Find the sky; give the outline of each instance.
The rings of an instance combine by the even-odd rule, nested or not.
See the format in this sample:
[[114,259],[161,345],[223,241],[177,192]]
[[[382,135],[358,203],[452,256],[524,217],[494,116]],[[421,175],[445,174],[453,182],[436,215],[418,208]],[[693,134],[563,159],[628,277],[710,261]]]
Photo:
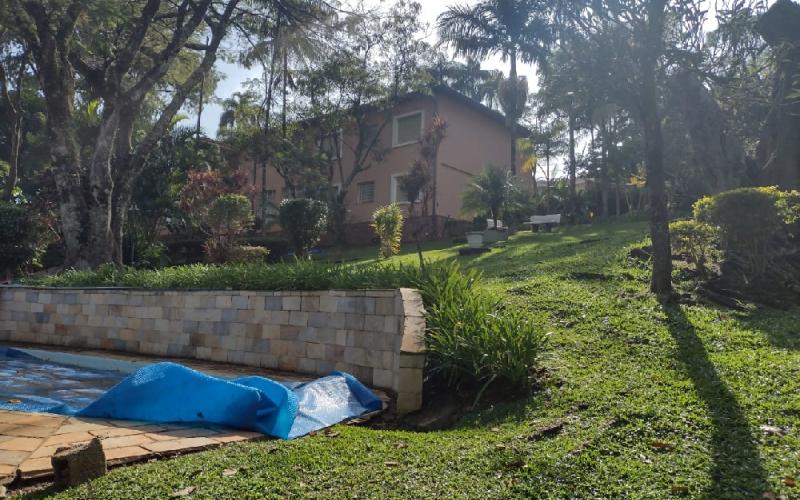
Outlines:
[[[260,77],[260,71],[257,67],[250,70],[235,64],[218,60],[215,68],[224,78],[216,85],[215,94],[216,99],[225,99],[241,89],[242,85],[247,79]],[[433,26],[438,15],[450,5],[458,2],[454,0],[421,0],[422,9],[421,16],[423,22],[428,24],[426,40],[430,43],[436,43],[438,39]],[[217,103],[212,103],[205,106],[201,118],[201,126],[206,134],[212,137],[216,135],[220,116],[222,111],[221,106]],[[535,87],[536,78],[534,66],[518,63],[518,73],[528,78],[531,89]],[[483,62],[481,66],[485,69],[498,69],[508,73],[509,66],[508,62],[502,62],[498,56]],[[393,0],[365,0],[365,5],[370,6],[385,5]],[[196,124],[196,114],[187,123]],[[236,47],[229,47],[228,51],[235,51]],[[467,3],[475,3],[474,0]]]

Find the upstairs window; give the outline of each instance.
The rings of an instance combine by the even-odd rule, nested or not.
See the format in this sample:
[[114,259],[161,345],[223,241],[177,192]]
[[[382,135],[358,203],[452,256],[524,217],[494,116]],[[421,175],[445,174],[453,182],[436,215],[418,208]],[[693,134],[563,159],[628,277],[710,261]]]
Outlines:
[[319,148],[322,153],[330,159],[341,159],[342,137],[341,131],[334,134],[328,135],[322,138],[319,144]]
[[422,111],[419,111],[394,117],[393,136],[393,146],[395,147],[418,142],[422,135],[423,115]]
[[375,199],[375,182],[364,182],[358,184],[358,203],[373,203]]
[[[401,180],[406,174],[396,174],[391,176],[390,193],[390,198],[392,203],[409,203],[409,198],[402,186]],[[420,192],[416,201],[414,202],[422,202],[422,193]]]

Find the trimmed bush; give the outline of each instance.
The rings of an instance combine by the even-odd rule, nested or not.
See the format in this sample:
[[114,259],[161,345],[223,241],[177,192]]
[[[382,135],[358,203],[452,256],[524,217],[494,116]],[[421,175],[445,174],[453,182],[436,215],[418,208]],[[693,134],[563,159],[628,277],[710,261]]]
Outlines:
[[775,248],[780,246],[781,239],[785,239],[788,233],[788,225],[796,221],[798,213],[798,192],[783,192],[774,187],[760,187],[756,188],[741,188],[702,198],[693,205],[693,213],[696,220],[716,226],[719,230],[721,245],[726,258],[739,261],[748,274],[754,275],[763,272],[768,265]]
[[224,194],[213,200],[208,210],[206,220],[210,236],[204,246],[207,258],[211,262],[226,262],[230,260],[231,253],[236,244],[236,238],[252,224],[253,219],[250,202],[245,196],[238,194]]
[[378,208],[373,214],[371,226],[380,239],[379,257],[388,258],[399,253],[401,244],[403,223],[404,219],[402,210],[398,204],[394,203],[389,205]]
[[67,271],[59,275],[28,281],[32,284],[64,287],[109,286],[170,289],[307,290],[342,289],[377,289],[411,287],[420,290],[426,309],[427,332],[426,341],[429,357],[429,371],[455,386],[466,383],[485,386],[496,380],[523,390],[528,389],[538,358],[544,346],[543,330],[529,319],[524,311],[511,308],[502,302],[498,296],[479,287],[481,275],[476,271],[463,272],[456,262],[427,263],[424,268],[405,265],[394,266],[377,264],[353,265],[329,264],[310,261],[298,261],[290,264],[263,265],[259,264],[214,265],[202,264],[153,270],[118,269],[111,265],[102,266],[95,271]]
[[235,245],[230,251],[228,257],[228,262],[235,263],[265,263],[270,252],[268,248],[257,246],[253,246]]
[[697,270],[705,273],[707,269],[706,265],[709,259],[713,257],[714,252],[717,239],[717,232],[716,228],[706,223],[690,220],[683,220],[670,223],[669,228],[674,250],[685,256],[688,262],[694,265]]
[[287,232],[294,251],[297,257],[305,257],[309,249],[319,242],[327,227],[327,205],[321,201],[305,198],[283,200],[280,206],[279,217],[279,223]]
[[0,273],[15,272],[29,263],[35,256],[38,236],[37,231],[38,225],[32,214],[32,209],[26,206],[4,202],[0,202]]

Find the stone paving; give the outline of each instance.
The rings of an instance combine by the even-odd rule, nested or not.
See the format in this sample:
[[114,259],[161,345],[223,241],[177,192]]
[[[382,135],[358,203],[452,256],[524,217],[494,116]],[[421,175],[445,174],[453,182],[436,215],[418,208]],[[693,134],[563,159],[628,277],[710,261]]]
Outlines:
[[166,456],[213,448],[227,443],[263,439],[264,435],[260,433],[214,427],[203,427],[175,424],[158,424],[130,421],[116,421],[70,417],[41,413],[30,413],[0,410],[0,485],[8,484],[18,477],[23,480],[45,478],[52,474],[51,458],[58,448],[88,441],[95,437],[100,437],[109,467],[153,457]]

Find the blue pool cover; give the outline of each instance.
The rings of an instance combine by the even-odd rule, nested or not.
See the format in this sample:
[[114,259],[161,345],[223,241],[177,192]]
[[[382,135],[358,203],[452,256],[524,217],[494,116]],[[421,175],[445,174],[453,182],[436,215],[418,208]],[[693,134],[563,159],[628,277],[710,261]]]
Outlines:
[[307,383],[279,382],[264,377],[252,376],[229,380],[213,377],[176,363],[165,362],[148,365],[127,376],[121,372],[83,368],[43,360],[17,349],[0,347],[0,409],[61,414],[88,417],[122,419],[158,422],[177,422],[220,425],[256,431],[278,438],[290,439],[382,408],[382,402],[375,394],[349,374],[337,372]]

